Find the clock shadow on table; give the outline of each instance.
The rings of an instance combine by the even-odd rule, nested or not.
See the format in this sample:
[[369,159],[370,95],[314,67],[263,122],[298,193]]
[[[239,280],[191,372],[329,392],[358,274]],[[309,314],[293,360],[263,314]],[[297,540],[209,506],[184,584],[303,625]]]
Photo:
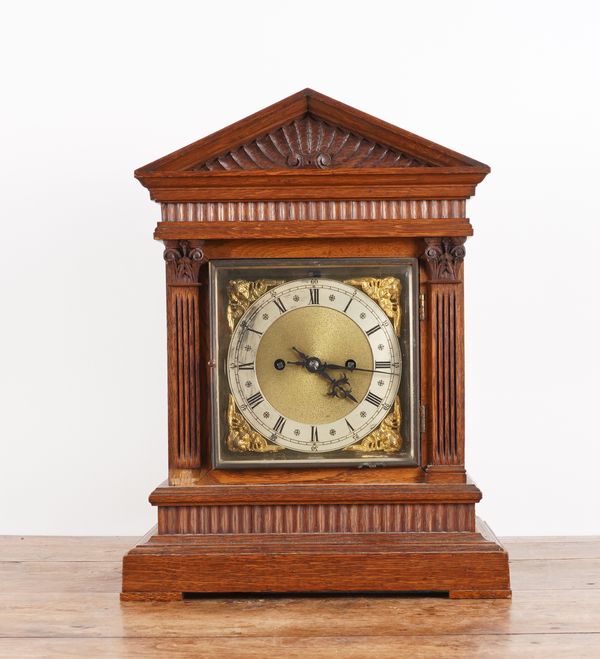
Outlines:
[[386,599],[402,597],[407,599],[422,598],[428,598],[449,599],[449,592],[441,591],[315,591],[309,592],[295,592],[275,593],[271,592],[257,593],[248,592],[240,593],[235,592],[227,593],[199,593],[195,592],[183,593],[183,600],[204,600],[208,599],[229,600],[269,600],[292,599],[369,598],[377,598]]

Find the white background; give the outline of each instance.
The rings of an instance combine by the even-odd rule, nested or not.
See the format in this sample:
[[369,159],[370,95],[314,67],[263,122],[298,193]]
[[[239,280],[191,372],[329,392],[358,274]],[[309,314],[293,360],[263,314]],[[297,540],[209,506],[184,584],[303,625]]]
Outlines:
[[598,480],[600,457],[598,319],[598,230],[599,18],[596,2],[468,2],[464,1],[342,2],[72,2],[56,1],[5,4],[0,22],[1,86],[1,354],[0,533],[81,534],[143,534],[156,519],[145,497],[166,475],[165,331],[162,247],[151,238],[160,211],[132,176],[132,170],[307,86],[491,165],[492,172],[468,206],[477,235],[467,243],[467,467],[485,494],[478,511],[499,534],[600,534]]

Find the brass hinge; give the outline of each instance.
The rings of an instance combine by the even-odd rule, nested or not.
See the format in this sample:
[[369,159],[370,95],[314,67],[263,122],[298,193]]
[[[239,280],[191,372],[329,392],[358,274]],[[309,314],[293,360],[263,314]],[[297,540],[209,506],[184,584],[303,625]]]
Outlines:
[[421,320],[422,321],[426,319],[426,302],[425,293],[420,293],[419,296],[419,320]]
[[419,412],[419,420],[420,432],[422,433],[426,432],[426,406],[424,405],[420,405]]

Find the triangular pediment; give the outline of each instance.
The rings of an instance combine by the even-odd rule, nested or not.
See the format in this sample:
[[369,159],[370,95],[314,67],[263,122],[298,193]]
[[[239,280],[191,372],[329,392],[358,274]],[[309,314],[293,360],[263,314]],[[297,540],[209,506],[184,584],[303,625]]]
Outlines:
[[226,172],[271,170],[364,168],[397,169],[421,167],[455,167],[484,168],[489,171],[486,165],[371,116],[307,88],[244,119],[137,170],[136,175],[183,172]]

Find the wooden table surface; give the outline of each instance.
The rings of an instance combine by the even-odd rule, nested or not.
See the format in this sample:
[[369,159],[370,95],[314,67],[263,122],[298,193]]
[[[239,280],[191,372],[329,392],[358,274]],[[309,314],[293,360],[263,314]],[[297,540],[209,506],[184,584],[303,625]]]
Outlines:
[[600,657],[600,537],[505,538],[503,542],[510,553],[513,600],[452,600],[431,597],[355,596],[211,598],[169,603],[119,603],[121,557],[137,540],[125,537],[0,537],[0,657],[86,657],[146,657],[168,659],[183,657],[357,657],[397,658],[402,657],[545,657]]

